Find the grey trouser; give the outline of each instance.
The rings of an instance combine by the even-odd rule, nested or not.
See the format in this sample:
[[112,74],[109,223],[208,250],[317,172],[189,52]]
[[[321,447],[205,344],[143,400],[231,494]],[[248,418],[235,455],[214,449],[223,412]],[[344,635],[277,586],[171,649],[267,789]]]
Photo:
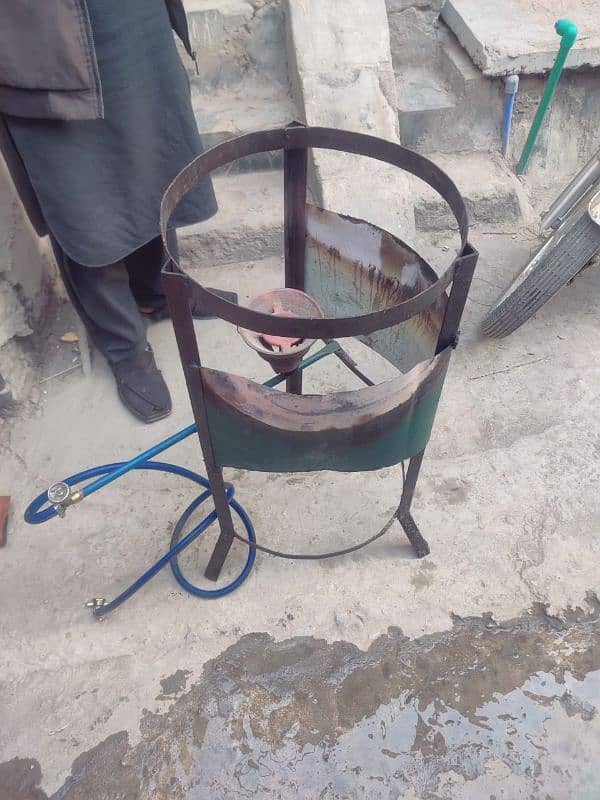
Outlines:
[[[101,267],[90,267],[79,264],[66,255],[54,239],[52,243],[59,268],[68,293],[75,308],[87,328],[94,343],[112,365],[136,354],[146,348],[146,321],[140,313],[138,307],[162,308],[166,303],[161,284],[160,272],[165,260],[165,252],[161,238],[157,237],[116,263]],[[174,230],[170,248],[176,256],[176,239]]]

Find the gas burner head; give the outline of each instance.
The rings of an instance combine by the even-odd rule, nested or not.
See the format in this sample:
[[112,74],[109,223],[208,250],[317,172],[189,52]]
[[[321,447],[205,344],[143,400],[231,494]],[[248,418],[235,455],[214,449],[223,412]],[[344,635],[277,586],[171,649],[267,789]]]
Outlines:
[[[287,374],[296,370],[302,359],[312,346],[316,340],[260,333],[241,328],[237,328],[246,344],[270,364],[276,373]],[[272,290],[254,297],[249,301],[248,306],[252,310],[284,317],[323,318],[323,312],[317,303],[307,294],[299,290],[286,288]]]

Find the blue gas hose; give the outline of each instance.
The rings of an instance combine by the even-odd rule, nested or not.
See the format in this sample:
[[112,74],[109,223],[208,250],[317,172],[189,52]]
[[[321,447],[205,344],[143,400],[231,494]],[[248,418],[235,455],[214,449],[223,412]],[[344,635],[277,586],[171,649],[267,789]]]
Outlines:
[[[130,462],[118,462],[88,469],[66,478],[64,482],[70,486],[74,486],[84,481],[101,476],[110,477],[116,474],[123,474],[122,470],[126,465],[128,469],[157,471],[175,474],[195,482],[206,490],[194,499],[181,516],[175,528],[171,549],[154,564],[139,578],[112,601],[93,608],[94,616],[99,618],[123,603],[149,581],[159,571],[170,561],[175,577],[185,590],[202,597],[213,599],[222,597],[238,588],[248,576],[255,562],[256,550],[250,546],[246,562],[240,574],[229,585],[213,590],[204,590],[191,584],[182,574],[177,560],[178,554],[213,524],[218,518],[215,510],[210,513],[182,539],[179,539],[184,526],[194,511],[211,496],[210,485],[207,479],[199,474],[178,465],[164,462],[140,462],[134,465]],[[56,515],[54,508],[42,509],[43,505],[48,502],[47,493],[43,492],[28,507],[25,513],[25,520],[33,524],[39,524]],[[228,500],[245,527],[248,539],[252,543],[256,542],[255,532],[250,519],[241,505],[233,499],[234,489],[229,483],[226,488]],[[181,436],[182,431],[170,439]]]
[[[233,497],[235,488],[230,484],[225,485],[229,503],[245,527],[249,553],[245,564],[239,575],[226,586],[213,590],[201,589],[190,582],[183,574],[178,562],[178,555],[217,520],[217,512],[213,510],[195,527],[184,538],[180,538],[185,525],[195,510],[211,496],[211,488],[207,479],[199,474],[180,466],[166,462],[155,462],[151,459],[197,432],[197,426],[192,424],[128,461],[109,464],[88,469],[65,478],[62,482],[71,487],[92,479],[96,479],[79,490],[79,501],[133,470],[150,470],[175,474],[195,482],[205,489],[187,508],[180,517],[174,529],[169,550],[137,580],[110,602],[96,605],[92,603],[93,615],[99,618],[123,603],[143,586],[169,562],[175,578],[186,591],[204,598],[220,598],[238,588],[247,578],[253,566],[256,555],[256,536],[251,520],[243,507]],[[42,493],[31,502],[25,511],[24,520],[30,524],[41,524],[58,515],[58,508],[49,502],[47,491]],[[340,350],[340,345],[332,340],[313,355],[304,359],[298,367],[301,371],[325,357]],[[265,386],[273,388],[285,380],[286,375],[276,375],[264,382]]]
[[[71,487],[96,476],[100,477],[80,490],[82,497],[86,497],[97,491],[133,469],[155,469],[153,465],[148,463],[150,459],[196,432],[196,425],[190,425],[177,433],[127,462],[118,462],[113,464],[90,468],[64,479],[64,483]],[[56,509],[51,504],[46,508],[42,508],[48,501],[47,492],[42,492],[27,508],[24,517],[26,522],[30,524],[40,524],[58,515]],[[185,477],[193,480],[200,476],[183,468],[170,464],[164,464],[166,472],[186,473]],[[175,472],[182,469],[184,472]],[[208,486],[207,482],[201,484]]]
[[[197,432],[197,426],[193,424],[188,426],[130,460],[109,465],[113,468],[102,467],[92,468],[65,479],[62,481],[71,487],[83,481],[96,476],[100,477],[80,490],[81,500],[109,484],[133,469],[145,468],[150,459],[161,453]],[[51,504],[45,509],[41,508],[48,500],[46,491],[35,499],[28,507],[25,513],[25,521],[30,524],[39,524],[47,521],[57,515],[57,511]],[[327,356],[340,350],[339,343],[331,341],[313,355],[305,358],[297,368],[303,370]],[[277,374],[263,383],[265,387],[273,388],[286,380],[286,375]],[[197,473],[188,473],[188,477]]]

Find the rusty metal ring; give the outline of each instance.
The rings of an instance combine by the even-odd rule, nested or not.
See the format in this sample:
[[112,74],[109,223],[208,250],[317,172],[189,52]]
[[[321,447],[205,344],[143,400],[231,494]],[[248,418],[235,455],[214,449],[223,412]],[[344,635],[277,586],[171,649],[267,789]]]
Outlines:
[[468,221],[466,207],[458,189],[448,176],[430,160],[393,142],[365,134],[329,128],[295,126],[251,133],[229,140],[210,149],[196,158],[179,173],[164,193],[161,204],[160,225],[168,256],[167,270],[187,277],[166,244],[168,224],[172,213],[183,197],[202,179],[218,168],[240,158],[262,152],[281,149],[288,150],[312,147],[335,150],[373,158],[400,168],[418,177],[439,193],[449,206],[458,224],[463,249],[437,281],[410,299],[391,307],[372,313],[342,318],[284,318],[258,312],[224,300],[199,284],[196,289],[207,310],[224,320],[247,329],[272,334],[317,339],[321,338],[359,336],[398,324],[422,312],[440,297],[454,278],[462,257],[468,250]]

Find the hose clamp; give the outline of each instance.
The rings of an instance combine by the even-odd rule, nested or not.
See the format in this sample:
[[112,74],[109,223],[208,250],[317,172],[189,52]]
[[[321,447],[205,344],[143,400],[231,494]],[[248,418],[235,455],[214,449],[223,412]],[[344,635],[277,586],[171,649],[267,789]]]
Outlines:
[[71,488],[66,482],[60,481],[50,486],[47,492],[48,501],[51,503],[58,516],[64,517],[66,512],[66,507],[68,506],[71,495]]
[[91,599],[85,603],[85,607],[89,608],[93,611],[106,605],[106,599],[102,597],[99,597]]
[[83,499],[83,495],[81,491],[73,492],[70,485],[63,481],[52,484],[47,491],[47,497],[49,502],[53,507],[58,516],[62,518],[65,516],[66,510],[69,506],[79,502]]

